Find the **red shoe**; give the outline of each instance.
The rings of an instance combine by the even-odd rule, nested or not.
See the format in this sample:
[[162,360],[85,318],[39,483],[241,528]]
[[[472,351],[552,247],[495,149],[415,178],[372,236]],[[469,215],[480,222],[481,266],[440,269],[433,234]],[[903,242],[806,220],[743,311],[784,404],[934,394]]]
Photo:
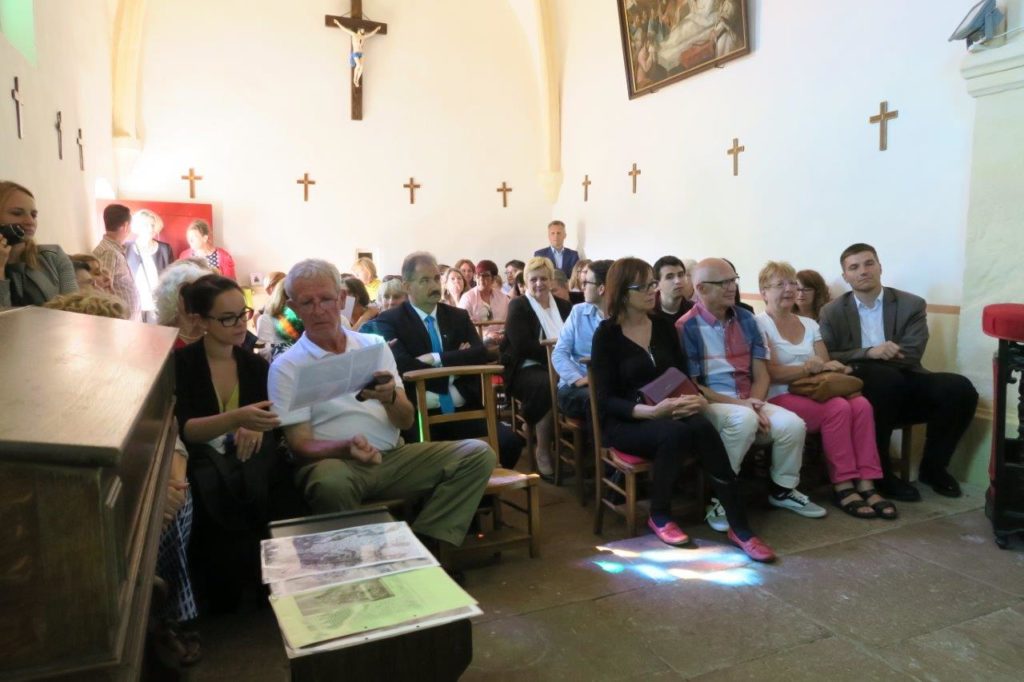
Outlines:
[[648,526],[661,541],[672,546],[681,546],[689,543],[690,539],[688,535],[674,522],[670,521],[663,526],[659,527],[654,523],[653,519],[649,518],[647,524]]
[[752,536],[745,542],[739,539],[730,527],[727,535],[728,539],[737,546],[750,558],[755,561],[769,563],[777,559],[774,551],[757,536]]

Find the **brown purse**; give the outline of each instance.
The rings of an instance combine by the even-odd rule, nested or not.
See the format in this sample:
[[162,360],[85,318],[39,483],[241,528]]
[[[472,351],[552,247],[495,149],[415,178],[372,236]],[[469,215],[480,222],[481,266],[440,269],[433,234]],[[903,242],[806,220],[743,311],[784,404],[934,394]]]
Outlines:
[[789,392],[793,394],[808,397],[818,402],[824,402],[834,397],[853,397],[858,396],[863,388],[863,381],[857,377],[840,372],[830,371],[825,371],[810,376],[798,379],[789,384]]

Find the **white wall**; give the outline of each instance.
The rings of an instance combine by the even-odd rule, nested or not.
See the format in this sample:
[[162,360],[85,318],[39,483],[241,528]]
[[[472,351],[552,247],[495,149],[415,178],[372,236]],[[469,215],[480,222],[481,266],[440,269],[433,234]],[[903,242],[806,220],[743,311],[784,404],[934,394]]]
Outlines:
[[[348,37],[339,30],[324,28],[324,15],[342,12],[337,0],[305,0],[300,4],[266,0],[151,0],[147,18],[140,131],[145,147],[133,169],[120,179],[122,197],[187,201],[187,183],[178,178],[193,166],[203,177],[195,200],[212,203],[223,241],[238,261],[240,279],[253,270],[284,269],[302,257],[325,256],[347,270],[358,247],[373,248],[383,272],[396,272],[404,255],[417,248],[431,248],[441,260],[451,263],[459,257],[505,259],[521,256],[525,247],[542,247],[549,211],[536,177],[541,157],[535,78],[524,34],[505,0],[461,1],[375,0],[364,5],[371,18],[388,23],[388,34],[367,41],[363,122],[349,120]],[[307,204],[296,181],[307,170],[316,181]],[[403,185],[411,175],[423,186],[411,207]],[[504,180],[514,187],[508,209],[503,209],[496,188]]]
[[[785,259],[837,279],[839,252],[852,242],[865,240],[879,248],[886,283],[917,292],[933,303],[960,304],[973,106],[958,73],[965,46],[946,41],[970,4],[962,0],[750,1],[752,54],[632,101],[628,100],[615,2],[558,1],[557,8],[564,68],[562,121],[564,184],[555,210],[583,240],[589,257],[612,257],[628,252],[652,260],[668,252],[687,257],[725,255],[735,262],[743,278],[743,292],[756,292],[756,274],[767,259]],[[900,116],[890,123],[889,151],[878,152],[878,127],[867,123],[884,99]],[[736,136],[746,146],[736,178],[726,151]],[[630,194],[629,168],[634,161],[642,170],[636,195]],[[589,203],[584,203],[580,183],[586,173],[592,181]]]
[[[0,32],[0,179],[14,180],[32,190],[40,213],[37,239],[42,243],[59,243],[69,253],[92,248],[100,227],[94,226],[94,193],[97,177],[111,183],[114,174],[111,147],[110,9],[106,0],[76,0],[73,17],[65,0],[35,0],[37,65],[32,66]],[[24,139],[18,140],[11,92],[14,76],[18,76],[23,100]],[[55,120],[57,110],[63,111],[64,160],[58,160]],[[85,173],[79,171],[78,148],[75,142],[78,128],[82,128],[85,142]]]

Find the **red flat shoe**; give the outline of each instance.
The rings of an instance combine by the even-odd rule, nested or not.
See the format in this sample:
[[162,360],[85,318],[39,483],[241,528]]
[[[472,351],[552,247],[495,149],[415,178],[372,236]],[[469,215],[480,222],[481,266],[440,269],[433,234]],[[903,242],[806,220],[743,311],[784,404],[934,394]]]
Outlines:
[[756,536],[752,536],[746,541],[741,541],[730,528],[727,536],[730,541],[737,546],[750,558],[755,561],[768,563],[772,562],[776,559],[776,555],[771,548]]
[[653,519],[649,518],[647,524],[648,526],[661,541],[672,546],[681,546],[689,543],[690,538],[675,522],[671,521],[660,527],[655,524]]

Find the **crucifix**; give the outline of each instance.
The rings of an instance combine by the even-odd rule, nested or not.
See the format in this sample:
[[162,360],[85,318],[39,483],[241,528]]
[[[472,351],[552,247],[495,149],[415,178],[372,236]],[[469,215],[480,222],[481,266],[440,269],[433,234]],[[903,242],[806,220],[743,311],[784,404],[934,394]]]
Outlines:
[[413,176],[409,178],[409,183],[403,185],[403,187],[409,190],[409,204],[415,204],[415,190],[421,187],[422,185],[415,183]]
[[363,44],[370,37],[377,34],[387,35],[387,24],[364,19],[362,11],[362,0],[351,0],[351,7],[350,16],[343,16],[325,15],[325,26],[332,28],[340,28],[351,36],[351,47],[349,63],[352,70],[351,97],[351,120],[362,120],[362,102]]
[[316,181],[309,178],[309,172],[304,173],[303,178],[296,181],[297,184],[302,184],[304,187],[304,201],[308,203],[309,193],[309,186],[317,184]]
[[503,180],[501,187],[497,188],[496,192],[502,193],[503,197],[503,208],[507,208],[508,204],[507,200],[508,198],[508,192],[512,192],[512,187],[507,186],[506,182]]
[[589,187],[592,183],[589,179],[589,175],[585,175],[584,181],[582,183],[584,190],[584,201],[587,202],[589,193]]
[[59,160],[63,160],[62,124],[62,111],[57,111],[55,126],[57,132],[58,146],[58,154]]
[[189,181],[189,195],[190,199],[195,199],[195,184],[197,180],[202,180],[204,176],[197,176],[194,172],[194,168],[190,167],[188,175],[181,176],[181,179]]
[[733,138],[733,145],[731,149],[727,150],[727,155],[733,155],[733,175],[738,177],[738,168],[739,154],[745,151],[745,145],[743,146],[739,145],[738,138]]
[[888,101],[882,101],[880,104],[880,110],[878,115],[871,116],[869,119],[869,124],[880,124],[879,135],[879,151],[887,151],[887,122],[898,117],[898,110],[888,111]]
[[20,97],[19,78],[14,76],[14,87],[11,91],[11,95],[15,103],[16,111],[17,135],[19,139],[23,139],[22,116],[22,109],[23,103]]
[[77,134],[76,143],[79,148],[80,171],[84,171],[84,140],[82,132],[82,129],[78,128]]
[[632,165],[632,169],[626,174],[631,176],[632,180],[632,193],[636,195],[637,185],[637,176],[641,174],[641,170],[637,168],[637,164],[634,162]]

